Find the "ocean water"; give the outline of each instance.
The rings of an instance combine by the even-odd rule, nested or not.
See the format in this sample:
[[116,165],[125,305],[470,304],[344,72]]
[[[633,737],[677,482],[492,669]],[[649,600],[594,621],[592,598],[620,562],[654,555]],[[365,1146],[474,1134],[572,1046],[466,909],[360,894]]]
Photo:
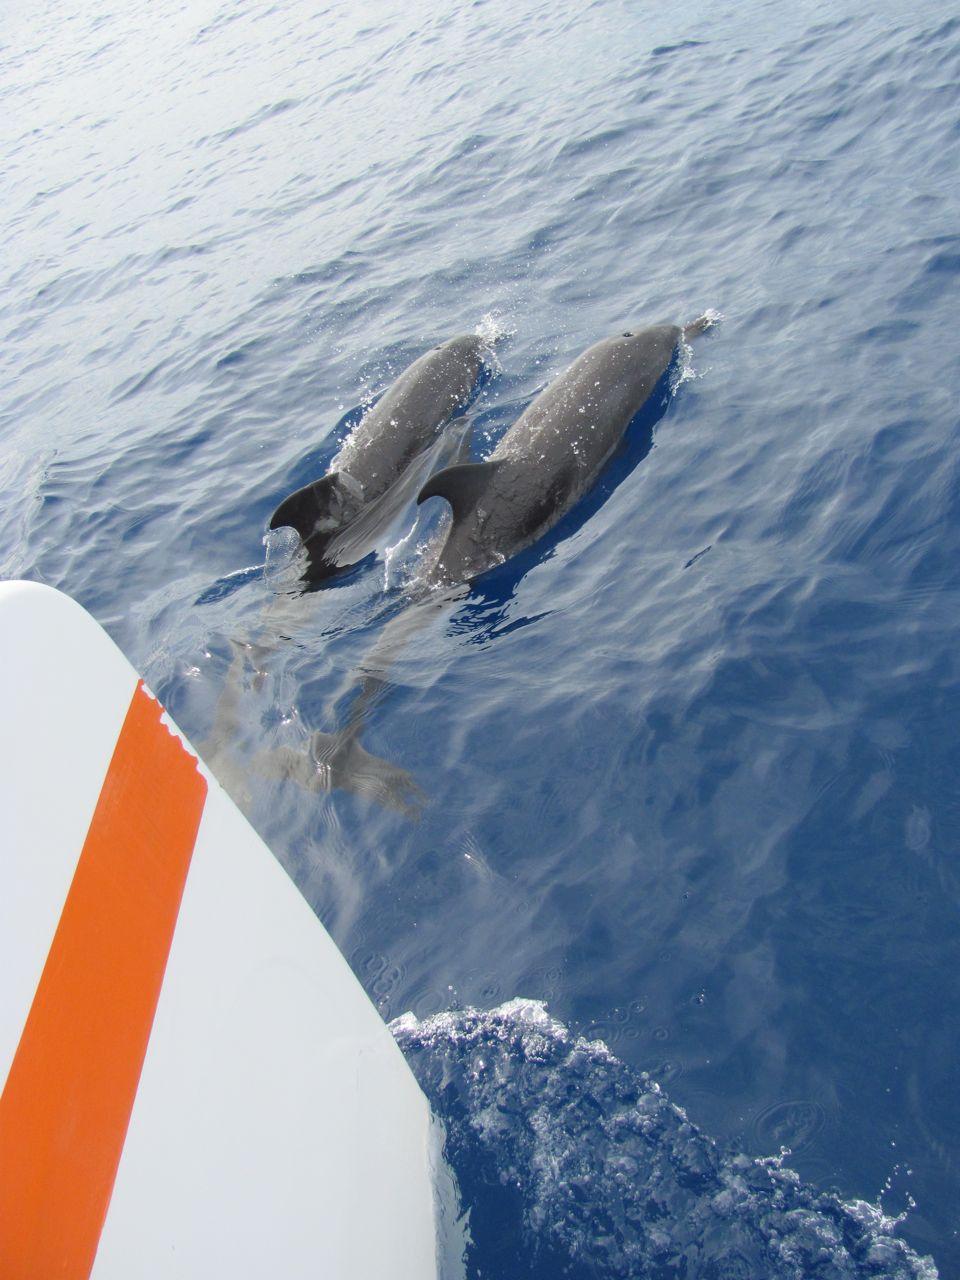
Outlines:
[[[396,1034],[443,1121],[471,1233],[470,1277],[960,1276],[960,987],[960,657],[960,382],[955,315],[960,273],[960,10],[950,5],[762,3],[646,7],[634,2],[312,5],[14,1],[0,21],[0,575],[42,579],[73,594],[108,629],[215,767],[324,921]],[[545,383],[594,340],[650,320],[686,321],[709,307],[725,320],[695,344],[656,419],[639,425],[595,493],[542,543],[436,612],[378,667],[376,643],[398,616],[423,529],[410,508],[374,557],[324,591],[301,595],[265,559],[265,521],[285,493],[321,472],[364,405],[431,344],[479,326],[496,341],[497,370],[457,429],[481,458]],[[275,761],[345,722],[362,673],[386,675],[362,734],[379,786],[325,791],[279,775]],[[50,753],[69,767],[67,738]]]

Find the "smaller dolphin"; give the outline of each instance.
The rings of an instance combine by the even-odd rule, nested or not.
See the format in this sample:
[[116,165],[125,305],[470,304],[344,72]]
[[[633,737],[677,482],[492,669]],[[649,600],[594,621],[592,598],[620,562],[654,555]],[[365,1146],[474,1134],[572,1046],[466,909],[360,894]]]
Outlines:
[[704,332],[715,320],[709,313],[685,326],[661,324],[603,340],[585,351],[533,401],[484,462],[451,466],[433,475],[419,492],[418,504],[436,495],[448,500],[454,519],[428,570],[428,579],[435,584],[465,582],[511,557],[549,531],[592,485],[673,361],[679,344]]
[[[271,515],[269,529],[291,526],[299,535],[309,556],[308,578],[314,583],[361,559],[360,542],[369,550],[366,540],[343,538],[363,515],[367,526],[389,518],[408,496],[410,472],[416,462],[427,457],[446,424],[469,403],[485,369],[483,356],[486,344],[479,336],[463,335],[439,345],[409,366],[358,423],[332,460],[325,475],[288,496]],[[396,488],[406,478],[402,494]]]

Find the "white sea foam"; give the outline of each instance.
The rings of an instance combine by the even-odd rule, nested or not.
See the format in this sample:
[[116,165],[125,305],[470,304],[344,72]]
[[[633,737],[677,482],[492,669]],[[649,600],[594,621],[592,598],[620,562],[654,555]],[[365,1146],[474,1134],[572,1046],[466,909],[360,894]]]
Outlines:
[[[550,1016],[541,1002],[517,999],[487,1013],[469,1009],[419,1020],[407,1013],[390,1026],[447,1132],[446,1151],[470,1217],[475,1262],[487,1277],[555,1274],[594,1280],[628,1276],[682,1277],[703,1280],[861,1280],[937,1280],[933,1260],[917,1256],[894,1232],[900,1220],[861,1200],[848,1203],[803,1184],[781,1156],[759,1159],[725,1152],[699,1130],[650,1078],[620,1062],[603,1042],[579,1038]],[[499,1271],[490,1269],[490,1258],[510,1258]],[[508,1251],[502,1241],[512,1233],[517,1238]]]

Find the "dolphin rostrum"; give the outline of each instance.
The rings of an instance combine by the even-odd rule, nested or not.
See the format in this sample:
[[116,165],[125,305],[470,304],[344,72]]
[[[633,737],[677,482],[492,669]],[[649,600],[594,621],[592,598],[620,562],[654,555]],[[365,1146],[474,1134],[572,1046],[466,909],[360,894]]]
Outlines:
[[[311,562],[308,576],[314,583],[363,557],[343,535],[362,516],[392,516],[394,507],[408,499],[409,478],[396,502],[391,499],[415,462],[425,456],[449,421],[469,403],[485,369],[483,355],[488,343],[476,335],[462,335],[438,346],[411,364],[361,419],[332,460],[325,475],[289,495],[271,515],[269,529],[291,526],[299,534]],[[386,508],[381,512],[373,511],[376,505]]]
[[427,574],[434,583],[456,583],[470,580],[524,549],[551,528],[589,489],[670,366],[680,343],[709,329],[715,317],[708,313],[687,325],[660,324],[600,341],[586,350],[531,403],[484,462],[451,466],[433,475],[419,492],[418,504],[436,495],[447,499],[454,519]]

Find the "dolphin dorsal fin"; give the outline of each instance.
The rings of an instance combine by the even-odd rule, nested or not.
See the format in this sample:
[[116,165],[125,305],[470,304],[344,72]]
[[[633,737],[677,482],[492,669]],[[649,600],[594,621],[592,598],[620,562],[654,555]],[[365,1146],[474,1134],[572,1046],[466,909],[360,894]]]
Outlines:
[[479,463],[460,464],[443,469],[432,476],[420,491],[417,498],[418,505],[431,497],[438,496],[445,498],[452,508],[455,520],[461,519],[469,510],[477,506],[491,481],[502,465],[502,460]]
[[[350,484],[344,484],[344,472],[331,472],[289,495],[276,509],[270,519],[269,528],[274,529],[285,526],[294,527],[304,543],[318,535],[328,536],[343,525],[353,498],[351,487],[357,487],[350,477]],[[359,502],[353,502],[352,506],[359,509]]]

